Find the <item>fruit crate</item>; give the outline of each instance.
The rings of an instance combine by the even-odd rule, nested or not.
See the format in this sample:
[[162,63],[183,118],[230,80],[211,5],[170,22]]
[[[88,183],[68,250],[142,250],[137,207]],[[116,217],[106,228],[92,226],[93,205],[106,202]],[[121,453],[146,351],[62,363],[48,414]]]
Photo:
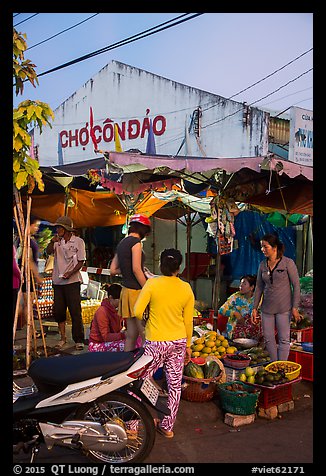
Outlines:
[[289,356],[289,360],[300,364],[301,366],[301,376],[303,380],[312,381],[313,381],[313,353],[296,350],[290,350]]
[[[224,364],[225,371],[226,375],[226,381],[231,382],[229,381],[239,380],[239,377],[240,373],[245,371],[245,367],[240,369],[235,369]],[[259,370],[263,369],[264,368],[263,365],[258,365],[254,366],[251,366],[255,372],[255,373]]]
[[298,342],[313,342],[313,326],[302,329],[290,329],[291,335],[291,340],[294,340]]
[[293,400],[292,392],[292,388],[293,384],[300,381],[301,377],[300,378],[293,380],[288,383],[277,385],[271,387],[267,387],[262,385],[254,384],[247,384],[259,388],[261,391],[258,400],[257,406],[260,408],[267,409],[280,404],[288,402]]

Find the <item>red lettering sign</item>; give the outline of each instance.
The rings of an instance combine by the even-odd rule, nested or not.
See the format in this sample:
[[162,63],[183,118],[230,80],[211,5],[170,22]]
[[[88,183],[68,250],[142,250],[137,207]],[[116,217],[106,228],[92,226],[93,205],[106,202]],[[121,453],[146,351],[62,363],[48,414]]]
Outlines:
[[[145,117],[142,122],[138,119],[131,119],[127,122],[123,121],[120,126],[117,122],[118,135],[123,140],[133,140],[140,137],[143,138],[148,134],[150,126],[150,121],[149,117]],[[83,146],[87,145],[91,141],[87,125],[81,129],[69,130],[62,130],[60,133],[62,148]],[[102,140],[108,143],[114,140],[114,122],[108,118],[103,122],[103,126],[99,125],[95,125],[93,129],[96,139],[98,145]],[[165,134],[167,122],[165,117],[161,115],[153,117],[153,131],[154,135],[159,136]]]

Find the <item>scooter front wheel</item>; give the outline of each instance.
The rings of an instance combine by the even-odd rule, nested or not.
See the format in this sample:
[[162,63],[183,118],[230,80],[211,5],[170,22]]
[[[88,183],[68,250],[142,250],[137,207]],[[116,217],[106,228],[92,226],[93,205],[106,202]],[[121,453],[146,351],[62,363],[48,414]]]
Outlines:
[[98,399],[90,404],[84,405],[80,408],[76,416],[78,420],[92,421],[118,424],[125,432],[127,436],[126,444],[117,451],[113,451],[111,445],[110,450],[95,451],[91,449],[85,448],[87,456],[95,462],[115,463],[142,462],[149,454],[154,444],[155,438],[155,428],[153,418],[150,412],[144,404],[132,396],[128,394],[120,392],[112,392]]

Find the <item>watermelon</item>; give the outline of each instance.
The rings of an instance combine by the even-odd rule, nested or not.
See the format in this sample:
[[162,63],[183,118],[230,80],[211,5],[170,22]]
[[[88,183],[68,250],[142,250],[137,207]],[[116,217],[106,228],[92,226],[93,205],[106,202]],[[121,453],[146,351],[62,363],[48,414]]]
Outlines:
[[203,379],[204,377],[204,372],[202,368],[202,366],[200,366],[190,361],[184,368],[184,375],[190,377],[194,378]]
[[218,377],[221,372],[221,369],[217,362],[213,360],[207,361],[203,369],[204,371],[204,375],[206,379]]
[[196,364],[199,365],[205,365],[206,361],[207,360],[203,357],[194,357],[190,359],[192,360],[191,361]]

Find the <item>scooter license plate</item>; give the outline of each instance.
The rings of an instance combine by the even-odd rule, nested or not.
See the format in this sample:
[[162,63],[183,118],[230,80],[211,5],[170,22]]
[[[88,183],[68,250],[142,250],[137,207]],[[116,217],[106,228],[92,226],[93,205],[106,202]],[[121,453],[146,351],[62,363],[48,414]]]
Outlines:
[[151,403],[155,406],[157,402],[159,394],[159,390],[157,388],[149,379],[145,379],[142,384],[140,388],[141,392],[146,396]]

